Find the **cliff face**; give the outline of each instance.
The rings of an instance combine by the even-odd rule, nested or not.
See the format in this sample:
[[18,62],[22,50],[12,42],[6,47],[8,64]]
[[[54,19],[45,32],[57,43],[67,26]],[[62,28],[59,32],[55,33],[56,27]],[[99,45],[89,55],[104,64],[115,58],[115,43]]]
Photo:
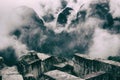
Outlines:
[[[109,43],[110,41],[114,46],[119,48],[120,47],[116,45],[117,43],[116,41],[120,42],[119,41],[119,17],[113,17],[113,13],[111,11],[110,13],[111,9],[110,1],[108,0],[95,0],[97,1],[92,0],[84,1],[80,0],[81,2],[80,4],[78,0],[73,0],[73,4],[69,5],[69,1],[65,0],[60,0],[61,4],[62,2],[62,8],[61,6],[59,11],[56,7],[55,15],[52,9],[48,9],[48,11],[45,10],[46,13],[41,16],[41,19],[38,15],[35,11],[35,10],[26,6],[23,6],[16,8],[13,12],[11,17],[13,20],[11,24],[14,24],[12,28],[14,27],[14,29],[10,30],[9,36],[11,37],[20,44],[23,44],[20,46],[24,46],[20,52],[17,46],[12,47],[16,50],[14,52],[18,55],[20,54],[21,57],[23,51],[30,50],[34,50],[38,52],[48,53],[54,55],[63,56],[69,58],[73,56],[75,52],[82,53],[89,53],[90,51],[94,51],[96,50],[91,50],[91,47],[93,47],[102,43],[107,45],[106,46],[105,45],[106,49],[102,49],[104,54],[105,51],[108,54],[110,53],[106,50],[112,47],[111,45],[109,48]],[[120,49],[114,48],[116,49],[110,50],[114,52],[113,54],[119,54],[118,51]],[[47,4],[43,6],[41,2],[42,9],[41,10],[44,14],[44,8],[46,8]],[[6,53],[10,53],[9,49],[5,49]],[[102,32],[97,32],[98,28]],[[101,51],[101,48],[97,48],[97,50]],[[60,23],[61,26],[62,24],[62,27],[58,27]],[[107,38],[109,40],[105,41],[104,38],[106,39]],[[12,63],[14,60],[11,59]],[[4,54],[4,50],[3,53],[0,54]],[[115,41],[116,42],[111,42],[113,41]],[[3,55],[1,55],[1,56],[5,56]],[[106,56],[109,57],[109,55]],[[75,4],[74,6],[72,5]],[[105,36],[103,35],[106,34]]]

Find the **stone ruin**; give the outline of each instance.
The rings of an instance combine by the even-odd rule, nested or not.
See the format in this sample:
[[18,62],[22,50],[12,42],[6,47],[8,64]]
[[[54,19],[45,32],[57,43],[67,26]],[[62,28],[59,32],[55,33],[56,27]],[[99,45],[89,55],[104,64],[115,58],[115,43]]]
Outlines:
[[26,55],[20,58],[18,63],[15,66],[11,67],[7,67],[4,63],[4,61],[2,57],[0,57],[0,80],[119,80],[120,78],[120,63],[118,62],[113,61],[109,60],[97,59],[90,58],[88,55],[76,53],[73,58],[71,60],[55,56],[51,56],[43,53],[39,53],[32,51]]

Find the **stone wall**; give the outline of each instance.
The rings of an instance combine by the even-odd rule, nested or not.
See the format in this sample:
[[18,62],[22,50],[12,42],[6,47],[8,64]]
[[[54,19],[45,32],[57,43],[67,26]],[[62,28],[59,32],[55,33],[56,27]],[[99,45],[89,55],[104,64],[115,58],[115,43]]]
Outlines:
[[16,67],[17,66],[12,66],[14,67],[6,67],[0,70],[1,74],[1,79],[0,80],[23,80],[23,78],[21,74],[20,75]]
[[35,79],[38,80],[39,80],[39,77],[41,77],[43,73],[47,72],[51,70],[56,69],[52,66],[55,64],[61,63],[66,61],[66,59],[59,57],[51,56],[41,53],[33,52],[31,53],[30,51],[30,55],[28,52],[28,55],[26,55],[20,59],[18,64],[17,65],[19,72],[23,75],[24,79],[27,79],[26,75],[31,74],[32,74]]
[[84,78],[86,77],[84,76],[95,73],[102,71],[106,73],[103,74],[107,76],[103,77],[105,78],[100,80],[104,80],[118,80],[116,79],[120,77],[119,74],[120,76],[120,63],[118,62],[108,60],[96,59],[91,58],[87,55],[80,54],[76,54],[73,59],[74,61],[74,66],[75,64],[74,69],[74,70],[77,76]]
[[[42,53],[33,52],[29,54],[22,57],[19,61],[16,69],[16,66],[12,67],[8,67],[4,65],[4,61],[1,57],[0,60],[1,67],[0,71],[1,75],[0,76],[0,80],[24,80],[47,80],[63,80],[64,77],[64,80],[119,80],[120,78],[120,63],[118,62],[108,60],[98,59],[91,58],[87,55],[83,54],[75,54],[72,60],[70,60],[63,58],[55,56],[50,56],[43,53]],[[18,78],[20,79],[17,79]]]

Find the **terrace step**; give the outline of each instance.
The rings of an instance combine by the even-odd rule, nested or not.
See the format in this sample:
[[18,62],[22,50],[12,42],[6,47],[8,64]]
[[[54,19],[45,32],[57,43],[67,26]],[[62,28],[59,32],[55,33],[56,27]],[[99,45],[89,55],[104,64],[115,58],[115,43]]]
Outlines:
[[44,73],[41,79],[39,80],[85,80],[83,79],[82,79],[73,75],[67,73],[59,70],[54,70],[52,71],[51,71]]

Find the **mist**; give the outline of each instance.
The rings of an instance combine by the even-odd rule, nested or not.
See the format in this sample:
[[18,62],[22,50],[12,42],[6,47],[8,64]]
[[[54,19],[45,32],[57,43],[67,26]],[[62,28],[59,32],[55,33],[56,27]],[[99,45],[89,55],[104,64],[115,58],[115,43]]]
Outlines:
[[[119,25],[120,27],[119,16],[120,18],[119,11],[119,0],[114,1],[112,0],[80,0],[55,0],[57,1],[51,0],[34,0],[36,1],[29,0],[23,1],[25,0],[10,0],[12,1],[5,0],[1,0],[0,3],[0,43],[0,56],[5,57],[3,58],[7,61],[6,62],[14,55],[14,59],[17,61],[21,56],[26,55],[29,50],[32,50],[52,55],[60,56],[69,58],[73,56],[76,53],[87,54],[92,57],[97,58],[101,58],[106,59],[110,56],[119,56],[119,52],[120,48],[119,44],[120,38],[119,34],[120,30]],[[13,51],[13,53],[11,53],[9,50]]]

